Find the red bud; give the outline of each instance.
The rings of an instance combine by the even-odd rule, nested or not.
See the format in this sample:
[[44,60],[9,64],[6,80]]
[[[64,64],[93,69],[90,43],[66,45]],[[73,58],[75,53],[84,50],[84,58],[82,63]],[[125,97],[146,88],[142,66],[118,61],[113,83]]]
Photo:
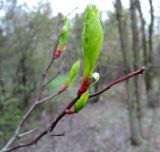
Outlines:
[[56,58],[60,57],[62,53],[62,50],[56,50],[55,55]]
[[89,78],[84,78],[80,87],[80,89],[79,89],[77,94],[79,95],[77,96],[81,96],[84,92],[86,92],[89,87],[91,83],[91,79]]
[[65,110],[66,114],[75,114],[74,110],[73,112],[72,109],[67,109]]
[[67,90],[68,86],[66,85],[64,85],[61,89],[60,87],[59,93],[62,93]]

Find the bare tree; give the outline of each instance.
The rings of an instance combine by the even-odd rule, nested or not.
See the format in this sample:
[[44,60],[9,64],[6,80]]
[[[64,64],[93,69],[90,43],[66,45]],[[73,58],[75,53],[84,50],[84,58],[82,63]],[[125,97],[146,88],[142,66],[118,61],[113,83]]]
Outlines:
[[147,58],[147,71],[145,77],[146,83],[146,87],[148,98],[148,104],[150,107],[154,107],[155,106],[155,102],[153,100],[153,94],[152,96],[153,90],[153,81],[154,77],[153,68],[150,67],[153,65],[153,38],[154,22],[154,11],[153,7],[152,0],[149,0],[150,8],[150,16],[151,18],[148,31],[149,36],[148,41],[149,46]]
[[[139,38],[139,34],[138,27],[137,22],[138,24],[138,18],[136,13],[138,6],[138,1],[136,0],[131,0],[130,3],[131,20],[132,37],[132,42],[133,58],[133,65],[134,69],[136,69],[140,63],[140,55]],[[143,137],[142,128],[142,108],[140,98],[139,89],[139,85],[138,87],[139,82],[138,78],[134,78],[134,82],[135,90],[134,88],[135,94],[135,99],[134,99],[137,104],[137,110],[139,125],[139,129],[140,127],[141,132],[140,132]]]
[[[137,7],[140,15],[141,29],[142,34],[141,34],[143,54],[143,64],[147,67],[145,75],[145,83],[147,96],[148,104],[149,107],[155,107],[155,101],[152,99],[154,99],[153,90],[154,92],[153,87],[154,74],[153,69],[153,41],[154,23],[154,11],[153,7],[152,0],[149,0],[150,8],[150,16],[151,18],[149,26],[147,31],[147,29],[145,21],[141,7],[140,1],[138,0],[137,1]],[[147,40],[147,36],[148,35],[148,43]],[[147,34],[145,33],[149,33]]]
[[[128,103],[129,117],[130,125],[131,137],[131,141],[133,145],[137,145],[141,144],[142,140],[141,139],[141,131],[140,127],[141,127],[139,122],[138,115],[139,110],[137,104],[136,99],[133,98],[137,92],[135,90],[134,83],[131,79],[130,81],[126,82],[127,93],[128,97]],[[131,71],[132,67],[131,58],[129,52],[129,47],[128,42],[129,44],[129,39],[127,31],[126,23],[125,19],[123,15],[123,11],[122,7],[121,0],[116,0],[116,5],[115,3],[117,18],[118,22],[119,36],[120,34],[121,49],[123,57],[123,61],[126,68],[125,73],[128,71]],[[133,66],[137,66],[136,64]]]

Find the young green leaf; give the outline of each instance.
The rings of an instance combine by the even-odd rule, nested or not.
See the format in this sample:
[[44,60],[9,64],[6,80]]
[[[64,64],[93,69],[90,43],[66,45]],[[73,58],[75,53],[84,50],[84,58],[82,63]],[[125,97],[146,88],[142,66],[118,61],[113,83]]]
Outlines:
[[103,39],[103,31],[100,20],[99,19],[99,11],[96,7],[94,4],[94,6],[88,5],[88,6],[85,13],[85,18],[83,31],[82,36],[82,41],[84,53],[84,77],[88,77],[89,78],[91,77],[94,70],[95,65],[99,56],[102,47]]
[[67,45],[69,37],[70,29],[70,23],[69,19],[65,19],[64,21],[64,25],[62,29],[62,32],[61,37],[59,41],[59,46],[62,46]]
[[89,97],[89,93],[87,90],[80,98],[76,103],[74,106],[73,112],[74,111],[76,113],[77,113],[82,109],[84,108],[87,103]]
[[68,77],[65,82],[63,86],[59,89],[59,93],[62,93],[67,90],[69,86],[73,84],[78,73],[80,68],[80,61],[79,60],[77,61],[73,64],[68,76]]
[[69,19],[65,19],[64,22],[64,24],[62,30],[61,36],[59,42],[58,47],[55,53],[56,58],[57,57],[60,57],[63,51],[66,49],[69,37],[70,31],[70,23]]
[[80,66],[80,61],[78,61],[80,60],[76,61],[73,65],[71,69],[68,77],[65,83],[67,86],[71,86],[69,85],[73,84],[74,81],[76,77],[78,72],[79,72]]

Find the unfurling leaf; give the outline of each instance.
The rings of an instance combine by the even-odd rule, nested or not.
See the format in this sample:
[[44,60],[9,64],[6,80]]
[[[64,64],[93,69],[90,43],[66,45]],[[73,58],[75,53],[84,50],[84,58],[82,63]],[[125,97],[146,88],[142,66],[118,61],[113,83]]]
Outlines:
[[55,55],[57,58],[61,56],[62,52],[66,49],[69,37],[70,31],[70,23],[69,19],[65,19],[64,22],[64,24],[62,29],[61,38],[60,36],[58,47],[55,53]]
[[72,67],[69,74],[68,78],[65,83],[67,86],[71,86],[69,85],[73,84],[74,81],[76,77],[78,72],[79,72],[80,66],[80,61],[79,60],[75,62]]
[[100,77],[99,73],[96,72],[92,74],[92,78],[94,82],[94,83],[99,81]]
[[89,94],[87,90],[80,98],[76,103],[74,106],[73,112],[74,111],[76,113],[80,111],[80,110],[84,108],[87,103],[89,96]]
[[81,96],[84,92],[86,92],[89,87],[91,84],[91,77],[93,73],[94,69],[102,47],[103,39],[103,31],[99,18],[99,10],[95,7],[97,6],[91,6],[89,4],[85,12],[85,18],[83,31],[82,36],[82,41],[84,53],[84,73],[83,80],[79,89],[77,93],[79,95],[77,96]]
[[99,19],[99,11],[96,7],[94,4],[94,6],[88,5],[88,6],[85,13],[85,18],[83,31],[82,36],[82,41],[84,53],[84,77],[86,77],[91,78],[93,71],[101,50],[103,41],[103,31],[100,20]]
[[62,46],[67,45],[69,37],[70,29],[70,23],[69,19],[65,19],[64,21],[64,25],[62,29],[62,33],[59,41],[59,46]]
[[64,85],[62,85],[64,86],[59,89],[59,93],[62,93],[67,90],[68,87],[73,84],[78,73],[80,68],[80,61],[79,60],[77,61],[73,64],[68,76],[68,78],[66,80]]
[[91,83],[90,88],[92,86],[99,81],[100,77],[99,73],[96,72],[92,74],[92,85]]

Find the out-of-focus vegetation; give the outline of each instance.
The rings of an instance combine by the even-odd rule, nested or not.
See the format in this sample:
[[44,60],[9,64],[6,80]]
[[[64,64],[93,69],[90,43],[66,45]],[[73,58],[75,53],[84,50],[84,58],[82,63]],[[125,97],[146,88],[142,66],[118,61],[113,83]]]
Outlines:
[[[36,96],[39,85],[41,73],[50,57],[50,54],[56,37],[57,29],[62,16],[62,14],[58,14],[57,16],[53,16],[50,4],[46,3],[40,3],[33,11],[25,5],[18,5],[15,0],[11,1],[3,1],[0,5],[0,11],[4,14],[0,16],[0,92],[0,144],[5,142],[8,139],[26,110]],[[100,73],[101,77],[100,83],[96,84],[92,91],[95,91],[100,88],[105,84],[116,78],[124,73],[134,69],[134,65],[128,70],[122,54],[121,51],[122,48],[120,39],[122,38],[119,32],[117,15],[115,10],[115,12],[108,14],[108,20],[102,21],[104,33],[104,43],[100,59],[95,69]],[[76,14],[71,23],[71,31],[68,48],[64,53],[61,60],[56,61],[55,65],[48,75],[51,79],[58,71],[60,66],[64,64],[62,68],[61,75],[57,77],[57,79],[51,83],[46,94],[57,91],[62,86],[67,77],[67,73],[73,63],[78,59],[83,60],[82,47],[82,42],[83,14]],[[146,62],[147,69],[148,68],[154,72],[149,73],[149,80],[151,84],[147,84],[148,77],[145,77],[147,80],[143,82],[139,80],[139,84],[148,85],[149,97],[153,97],[150,99],[157,107],[158,103],[158,91],[160,87],[159,79],[160,75],[159,70],[159,60],[160,56],[159,51],[160,45],[159,47],[160,32],[156,29],[157,30],[153,35],[153,50],[151,55],[152,59],[149,63],[149,66]],[[122,15],[125,22],[124,31],[127,31],[127,40],[126,42],[128,49],[129,66],[134,63],[133,52],[131,52],[132,48],[132,34],[130,12],[127,8],[122,10]],[[139,33],[139,40],[138,49],[139,53],[138,57],[139,59],[136,66],[144,65],[144,58],[142,42],[142,33],[140,24],[137,24],[137,29]],[[66,93],[73,96],[76,91],[76,84]],[[147,31],[150,27],[146,24],[146,44],[149,45],[149,40]],[[146,96],[145,91],[140,91],[143,96]],[[83,66],[81,66],[81,76],[83,73]],[[80,76],[76,83],[80,82]],[[60,97],[57,101],[64,98]],[[144,103],[143,97],[140,97]],[[158,18],[155,22],[159,22]],[[137,23],[141,23],[139,19]],[[62,63],[64,59],[66,63]]]
[[1,25],[0,30],[0,89],[1,93],[0,98],[0,112],[1,116],[0,123],[1,139],[7,139],[15,127],[22,116],[24,112],[32,100],[35,96],[36,92],[39,82],[40,74],[45,64],[49,57],[49,54],[53,44],[53,40],[55,36],[57,24],[55,23],[58,21],[58,17],[51,17],[51,9],[49,4],[40,4],[36,10],[30,10],[24,6],[18,6],[15,1],[3,1],[1,8],[1,12],[5,13],[0,18]]

